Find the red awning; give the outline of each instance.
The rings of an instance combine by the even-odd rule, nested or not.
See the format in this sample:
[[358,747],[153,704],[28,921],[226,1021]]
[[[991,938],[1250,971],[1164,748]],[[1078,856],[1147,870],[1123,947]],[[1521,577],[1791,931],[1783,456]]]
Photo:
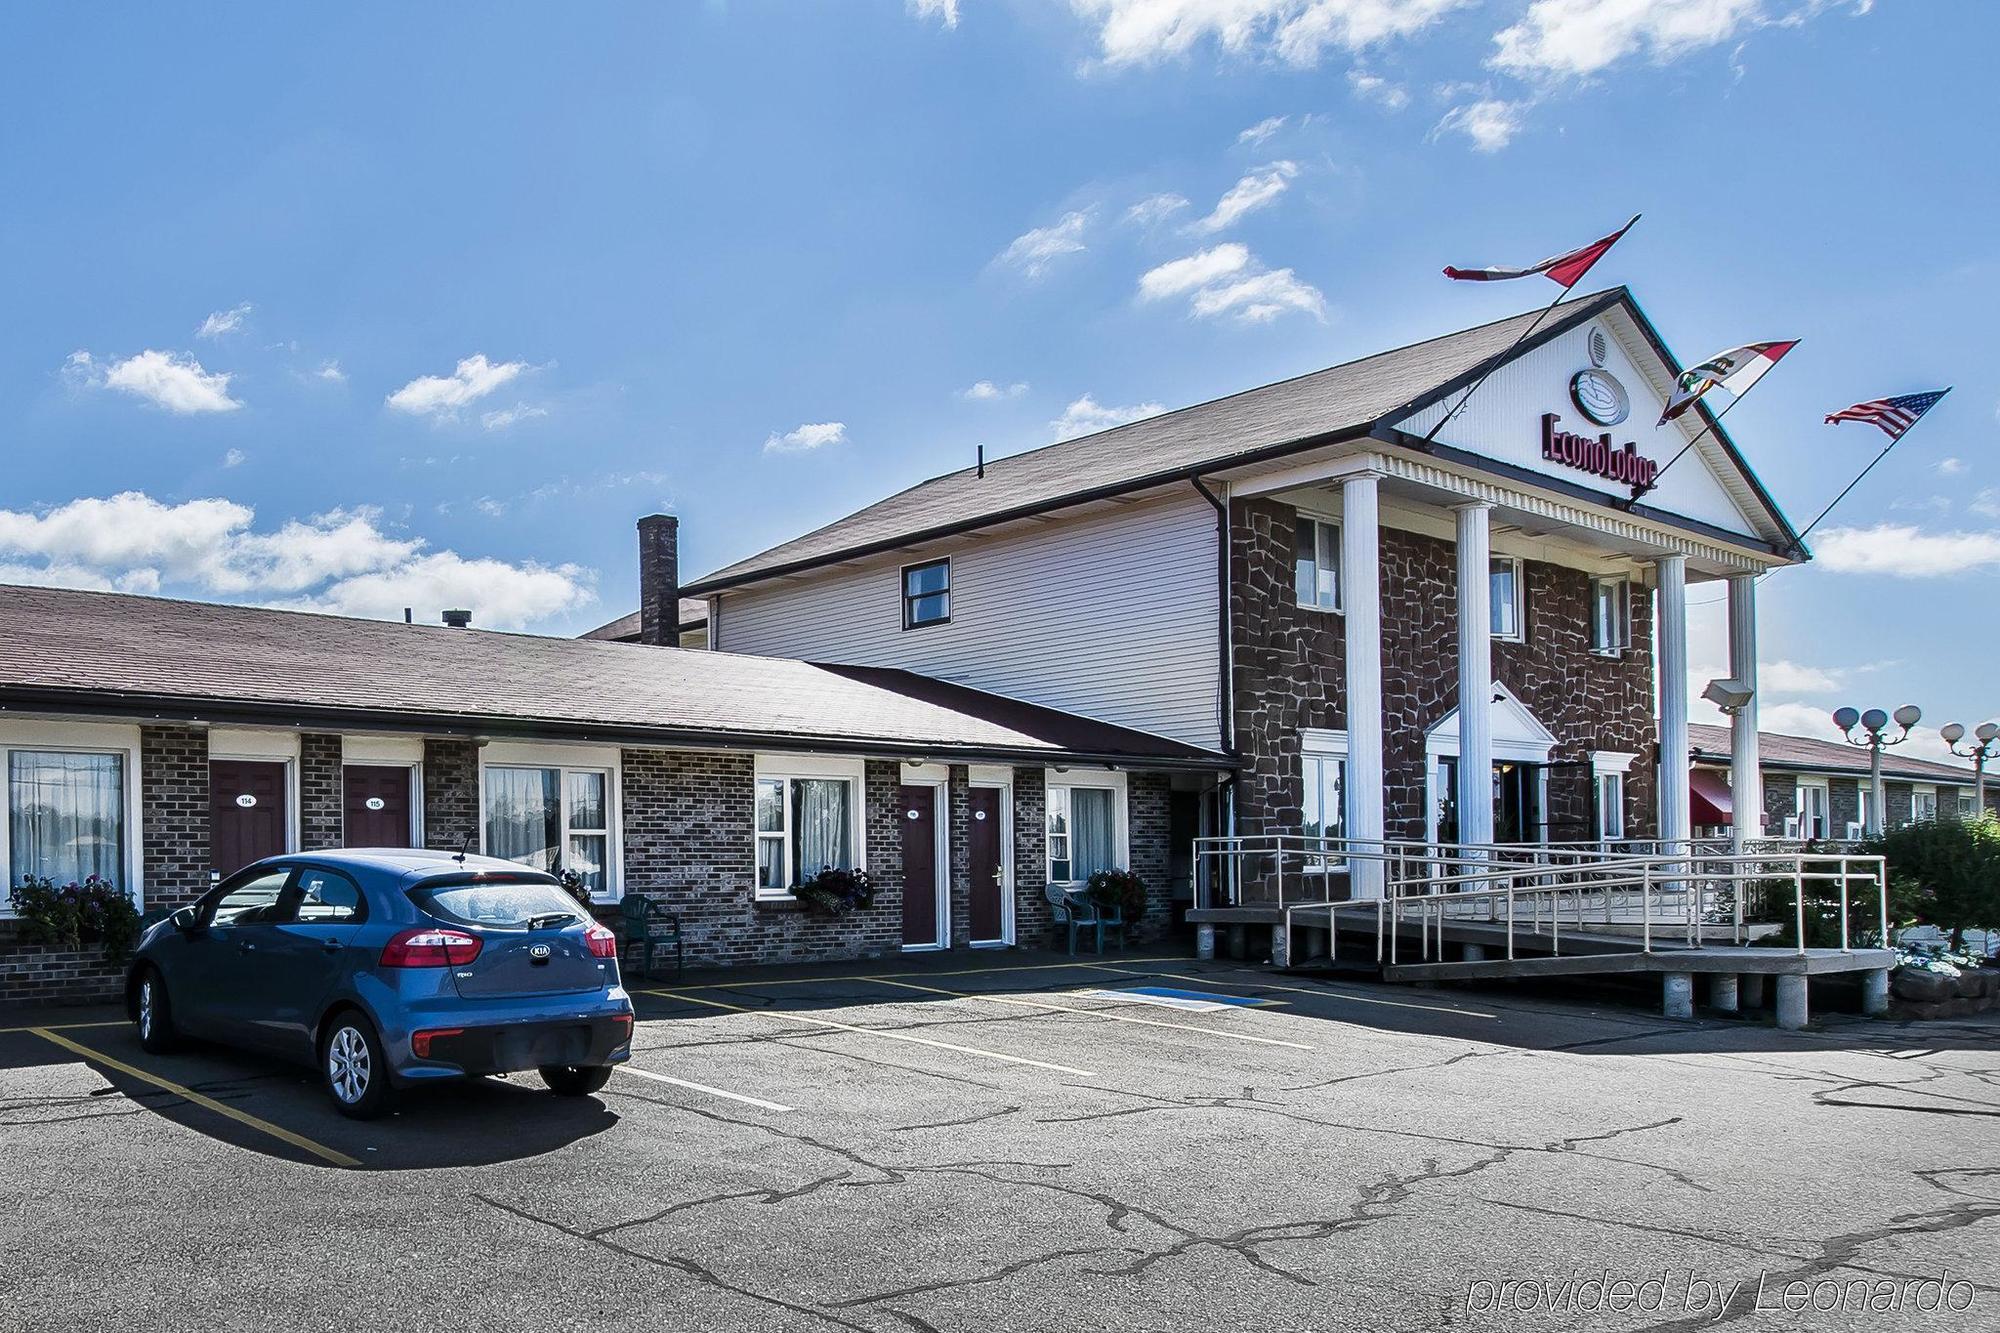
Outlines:
[[1733,799],[1731,789],[1725,776],[1711,769],[1693,768],[1690,772],[1690,818],[1694,826],[1716,826],[1732,824]]

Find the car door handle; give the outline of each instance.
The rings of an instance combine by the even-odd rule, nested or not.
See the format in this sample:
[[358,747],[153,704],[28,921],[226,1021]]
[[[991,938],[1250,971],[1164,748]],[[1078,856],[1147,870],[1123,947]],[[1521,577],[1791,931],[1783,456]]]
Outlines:
[[323,952],[330,954],[339,953],[343,946],[339,941],[331,939],[327,939],[322,941],[321,947]]

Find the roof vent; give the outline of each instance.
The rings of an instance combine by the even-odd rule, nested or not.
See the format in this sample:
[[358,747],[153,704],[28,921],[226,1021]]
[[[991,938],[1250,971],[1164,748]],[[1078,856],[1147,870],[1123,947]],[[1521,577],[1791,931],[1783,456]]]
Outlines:
[[472,614],[470,610],[462,609],[448,609],[442,612],[443,623],[448,627],[457,628],[467,628],[471,622]]

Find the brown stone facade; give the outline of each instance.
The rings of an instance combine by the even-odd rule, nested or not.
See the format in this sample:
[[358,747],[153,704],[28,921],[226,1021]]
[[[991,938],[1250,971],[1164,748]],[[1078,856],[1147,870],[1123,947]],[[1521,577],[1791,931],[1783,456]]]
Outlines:
[[[1302,818],[1301,729],[1345,730],[1345,626],[1340,613],[1298,606],[1293,581],[1295,509],[1274,501],[1250,500],[1232,504],[1232,608],[1236,729],[1244,765],[1236,800],[1240,833],[1298,832]],[[1589,574],[1536,560],[1524,564],[1526,624],[1522,641],[1493,643],[1493,674],[1556,738],[1552,763],[1586,761],[1595,750],[1638,754],[1626,775],[1626,827],[1629,837],[1649,836],[1655,828],[1657,732],[1653,714],[1651,593],[1636,584],[1632,591],[1632,644],[1615,657],[1589,649]],[[1451,541],[1384,526],[1381,543],[1384,719],[1385,831],[1390,838],[1422,838],[1427,824],[1426,735],[1457,706],[1456,567]],[[1550,777],[1552,838],[1588,837],[1589,770],[1578,767]]]

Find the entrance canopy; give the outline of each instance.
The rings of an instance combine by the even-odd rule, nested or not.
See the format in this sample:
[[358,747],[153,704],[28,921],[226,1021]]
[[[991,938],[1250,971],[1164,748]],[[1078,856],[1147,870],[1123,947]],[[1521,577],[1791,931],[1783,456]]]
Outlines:
[[1693,767],[1690,771],[1690,806],[1691,822],[1697,826],[1727,826],[1733,824],[1733,794],[1725,776],[1713,770]]

